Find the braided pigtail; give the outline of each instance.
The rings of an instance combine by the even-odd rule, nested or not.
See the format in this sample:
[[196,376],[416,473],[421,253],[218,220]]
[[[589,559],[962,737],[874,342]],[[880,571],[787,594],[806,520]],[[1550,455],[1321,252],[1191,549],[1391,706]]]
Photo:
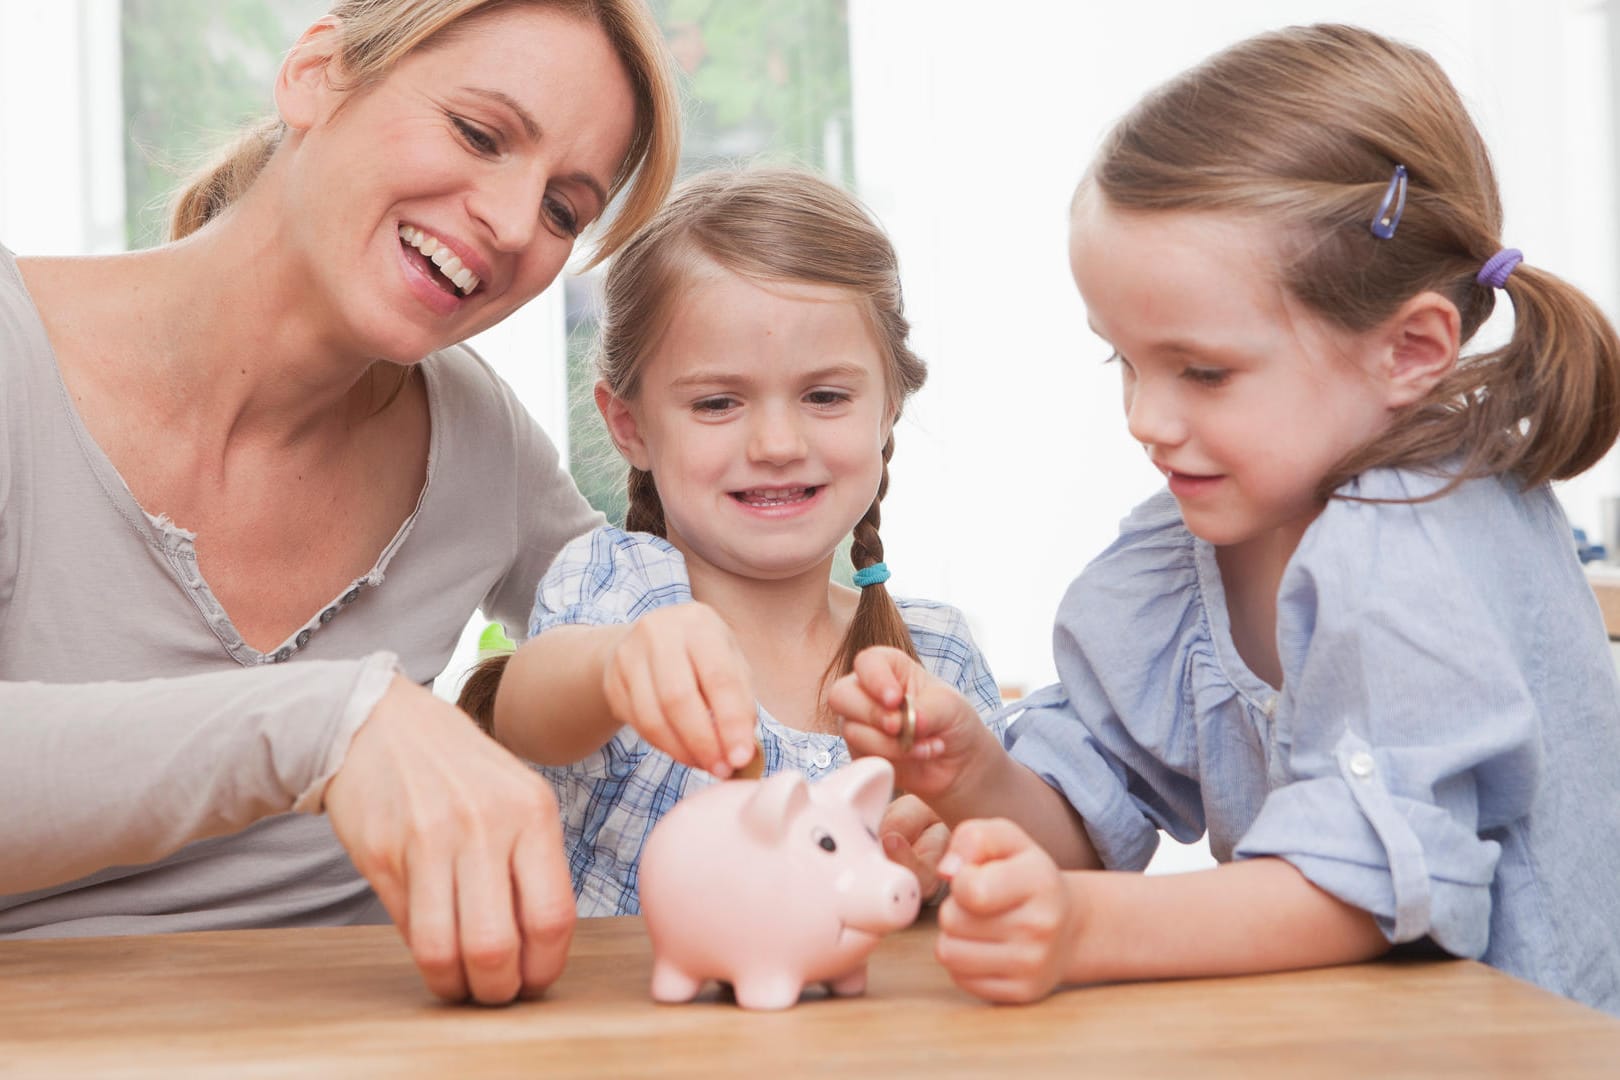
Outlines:
[[[919,658],[902,614],[882,581],[862,586],[855,614],[840,646],[824,676],[824,683],[852,671],[856,656],[864,649],[873,646],[888,646],[901,650],[913,659]],[[864,516],[856,525],[852,533],[851,562],[858,572],[884,561],[884,547],[879,533],[882,501],[888,489],[888,464],[893,452],[894,442],[892,432],[883,445],[883,468],[877,494]]]

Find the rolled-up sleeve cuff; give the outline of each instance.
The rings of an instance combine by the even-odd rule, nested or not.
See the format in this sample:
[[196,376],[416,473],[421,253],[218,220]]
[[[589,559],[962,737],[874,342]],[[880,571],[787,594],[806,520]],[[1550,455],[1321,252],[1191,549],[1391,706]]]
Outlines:
[[1449,813],[1434,804],[1393,794],[1386,785],[1379,754],[1358,737],[1346,734],[1334,752],[1339,775],[1297,781],[1272,792],[1233,853],[1235,858],[1274,856],[1288,861],[1316,886],[1347,903],[1372,913],[1389,941],[1399,944],[1427,936],[1453,955],[1478,958],[1488,945],[1491,902],[1490,887],[1501,850],[1496,842],[1481,839]]
[[1091,735],[1064,703],[1048,705],[1031,705],[1007,728],[1006,742],[1012,757],[1060,792],[1080,816],[1094,849],[1105,868],[1140,871],[1148,865],[1159,843],[1159,831],[1130,796],[1120,774],[1116,773]]
[[361,662],[343,706],[334,719],[321,768],[316,776],[299,794],[292,808],[295,812],[320,813],[324,808],[324,795],[327,787],[342,765],[354,736],[386,692],[399,668],[397,655],[391,652],[378,652],[367,657]]

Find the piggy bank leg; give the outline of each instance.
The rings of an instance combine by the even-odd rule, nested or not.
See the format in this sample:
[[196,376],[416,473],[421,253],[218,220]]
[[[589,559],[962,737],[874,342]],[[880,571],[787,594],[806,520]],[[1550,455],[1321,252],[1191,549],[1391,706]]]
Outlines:
[[864,993],[867,985],[867,969],[864,964],[851,972],[836,979],[827,981],[826,985],[830,993],[835,996],[858,996]]
[[788,1008],[797,1002],[803,987],[802,981],[793,977],[781,975],[753,975],[740,977],[734,983],[735,996],[739,1005],[750,1010],[779,1010]]
[[704,980],[692,976],[666,959],[655,958],[651,984],[651,995],[655,1001],[665,1003],[677,1003],[691,1001],[702,988]]

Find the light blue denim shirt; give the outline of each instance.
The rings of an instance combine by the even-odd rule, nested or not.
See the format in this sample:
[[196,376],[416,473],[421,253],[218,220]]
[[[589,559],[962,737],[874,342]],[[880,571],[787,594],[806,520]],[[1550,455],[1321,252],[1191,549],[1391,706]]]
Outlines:
[[[569,767],[539,767],[557,791],[579,915],[594,916],[638,913],[638,861],[652,827],[681,797],[716,781],[710,774],[682,766],[644,741],[632,728],[624,727],[602,748]],[[610,625],[630,622],[651,610],[693,600],[683,557],[665,539],[603,526],[565,546],[541,582],[530,626],[531,637],[559,625]],[[896,598],[923,666],[965,694],[982,716],[990,717],[1001,704],[996,684],[958,609],[934,602]],[[839,735],[789,728],[760,707],[756,731],[764,750],[765,775],[796,768],[814,781],[851,760],[846,745]],[[991,727],[1001,734],[999,719]]]
[[[1122,525],[1121,536],[1070,586],[1054,629],[1059,684],[1027,697],[1007,736],[1013,755],[1065,794],[1081,815],[1105,866],[1140,870],[1155,850],[1159,828],[1186,843],[1206,833],[1216,859],[1281,856],[1322,889],[1373,914],[1392,943],[1428,938],[1452,954],[1474,958],[1609,1012],[1620,1012],[1620,688],[1599,611],[1573,551],[1570,526],[1550,490],[1491,479],[1473,481],[1430,503],[1332,501],[1307,531],[1286,570],[1279,592],[1277,636],[1284,681],[1278,693],[1247,669],[1235,650],[1213,547],[1189,534],[1168,491],[1145,502]],[[1439,479],[1403,470],[1374,470],[1341,489],[1339,494],[1404,501],[1437,490]]]

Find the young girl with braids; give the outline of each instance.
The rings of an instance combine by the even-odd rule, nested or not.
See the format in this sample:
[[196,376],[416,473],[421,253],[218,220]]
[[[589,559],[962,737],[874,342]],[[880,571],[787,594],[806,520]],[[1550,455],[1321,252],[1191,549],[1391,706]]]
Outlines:
[[[879,524],[895,422],[904,400],[923,384],[926,368],[908,347],[895,254],[881,230],[851,197],[807,173],[782,169],[710,172],[689,182],[614,260],[606,280],[596,400],[611,437],[630,465],[627,529],[601,527],[564,547],[540,585],[527,641],[498,672],[476,671],[462,697],[468,711],[492,720],[496,738],[542,768],[557,788],[580,914],[636,913],[638,860],[650,827],[686,793],[751,764],[758,738],[765,774],[797,768],[814,780],[850,760],[824,692],[863,647],[892,647],[986,715],[999,705],[995,684],[958,611],[940,603],[890,598]],[[897,861],[927,864],[923,821],[896,804],[900,824],[885,844]],[[858,592],[829,580],[837,547],[850,532]]]
[[[1074,583],[1060,608],[1054,641],[1060,683],[1023,701],[1004,751],[961,697],[891,650],[870,650],[830,694],[853,750],[893,757],[899,783],[936,809],[956,829],[939,871],[953,875],[936,951],[960,985],[990,1000],[1036,999],[1058,984],[1255,972],[1362,961],[1406,942],[1474,958],[1608,1011],[1620,1011],[1620,689],[1597,607],[1574,554],[1570,528],[1548,484],[1592,467],[1613,444],[1620,421],[1620,342],[1590,299],[1501,244],[1502,211],[1486,149],[1449,81],[1428,55],[1355,28],[1323,26],[1273,32],[1235,45],[1146,97],[1107,138],[1072,202],[1071,265],[1091,322],[1122,374],[1128,428],[1169,480]],[[1143,869],[1162,829],[1187,842],[1207,833],[1217,868],[1163,877],[1103,871]],[[1501,348],[1459,355],[1503,295],[1514,307],[1513,339]],[[892,736],[901,686],[915,694],[917,744],[903,755]]]

